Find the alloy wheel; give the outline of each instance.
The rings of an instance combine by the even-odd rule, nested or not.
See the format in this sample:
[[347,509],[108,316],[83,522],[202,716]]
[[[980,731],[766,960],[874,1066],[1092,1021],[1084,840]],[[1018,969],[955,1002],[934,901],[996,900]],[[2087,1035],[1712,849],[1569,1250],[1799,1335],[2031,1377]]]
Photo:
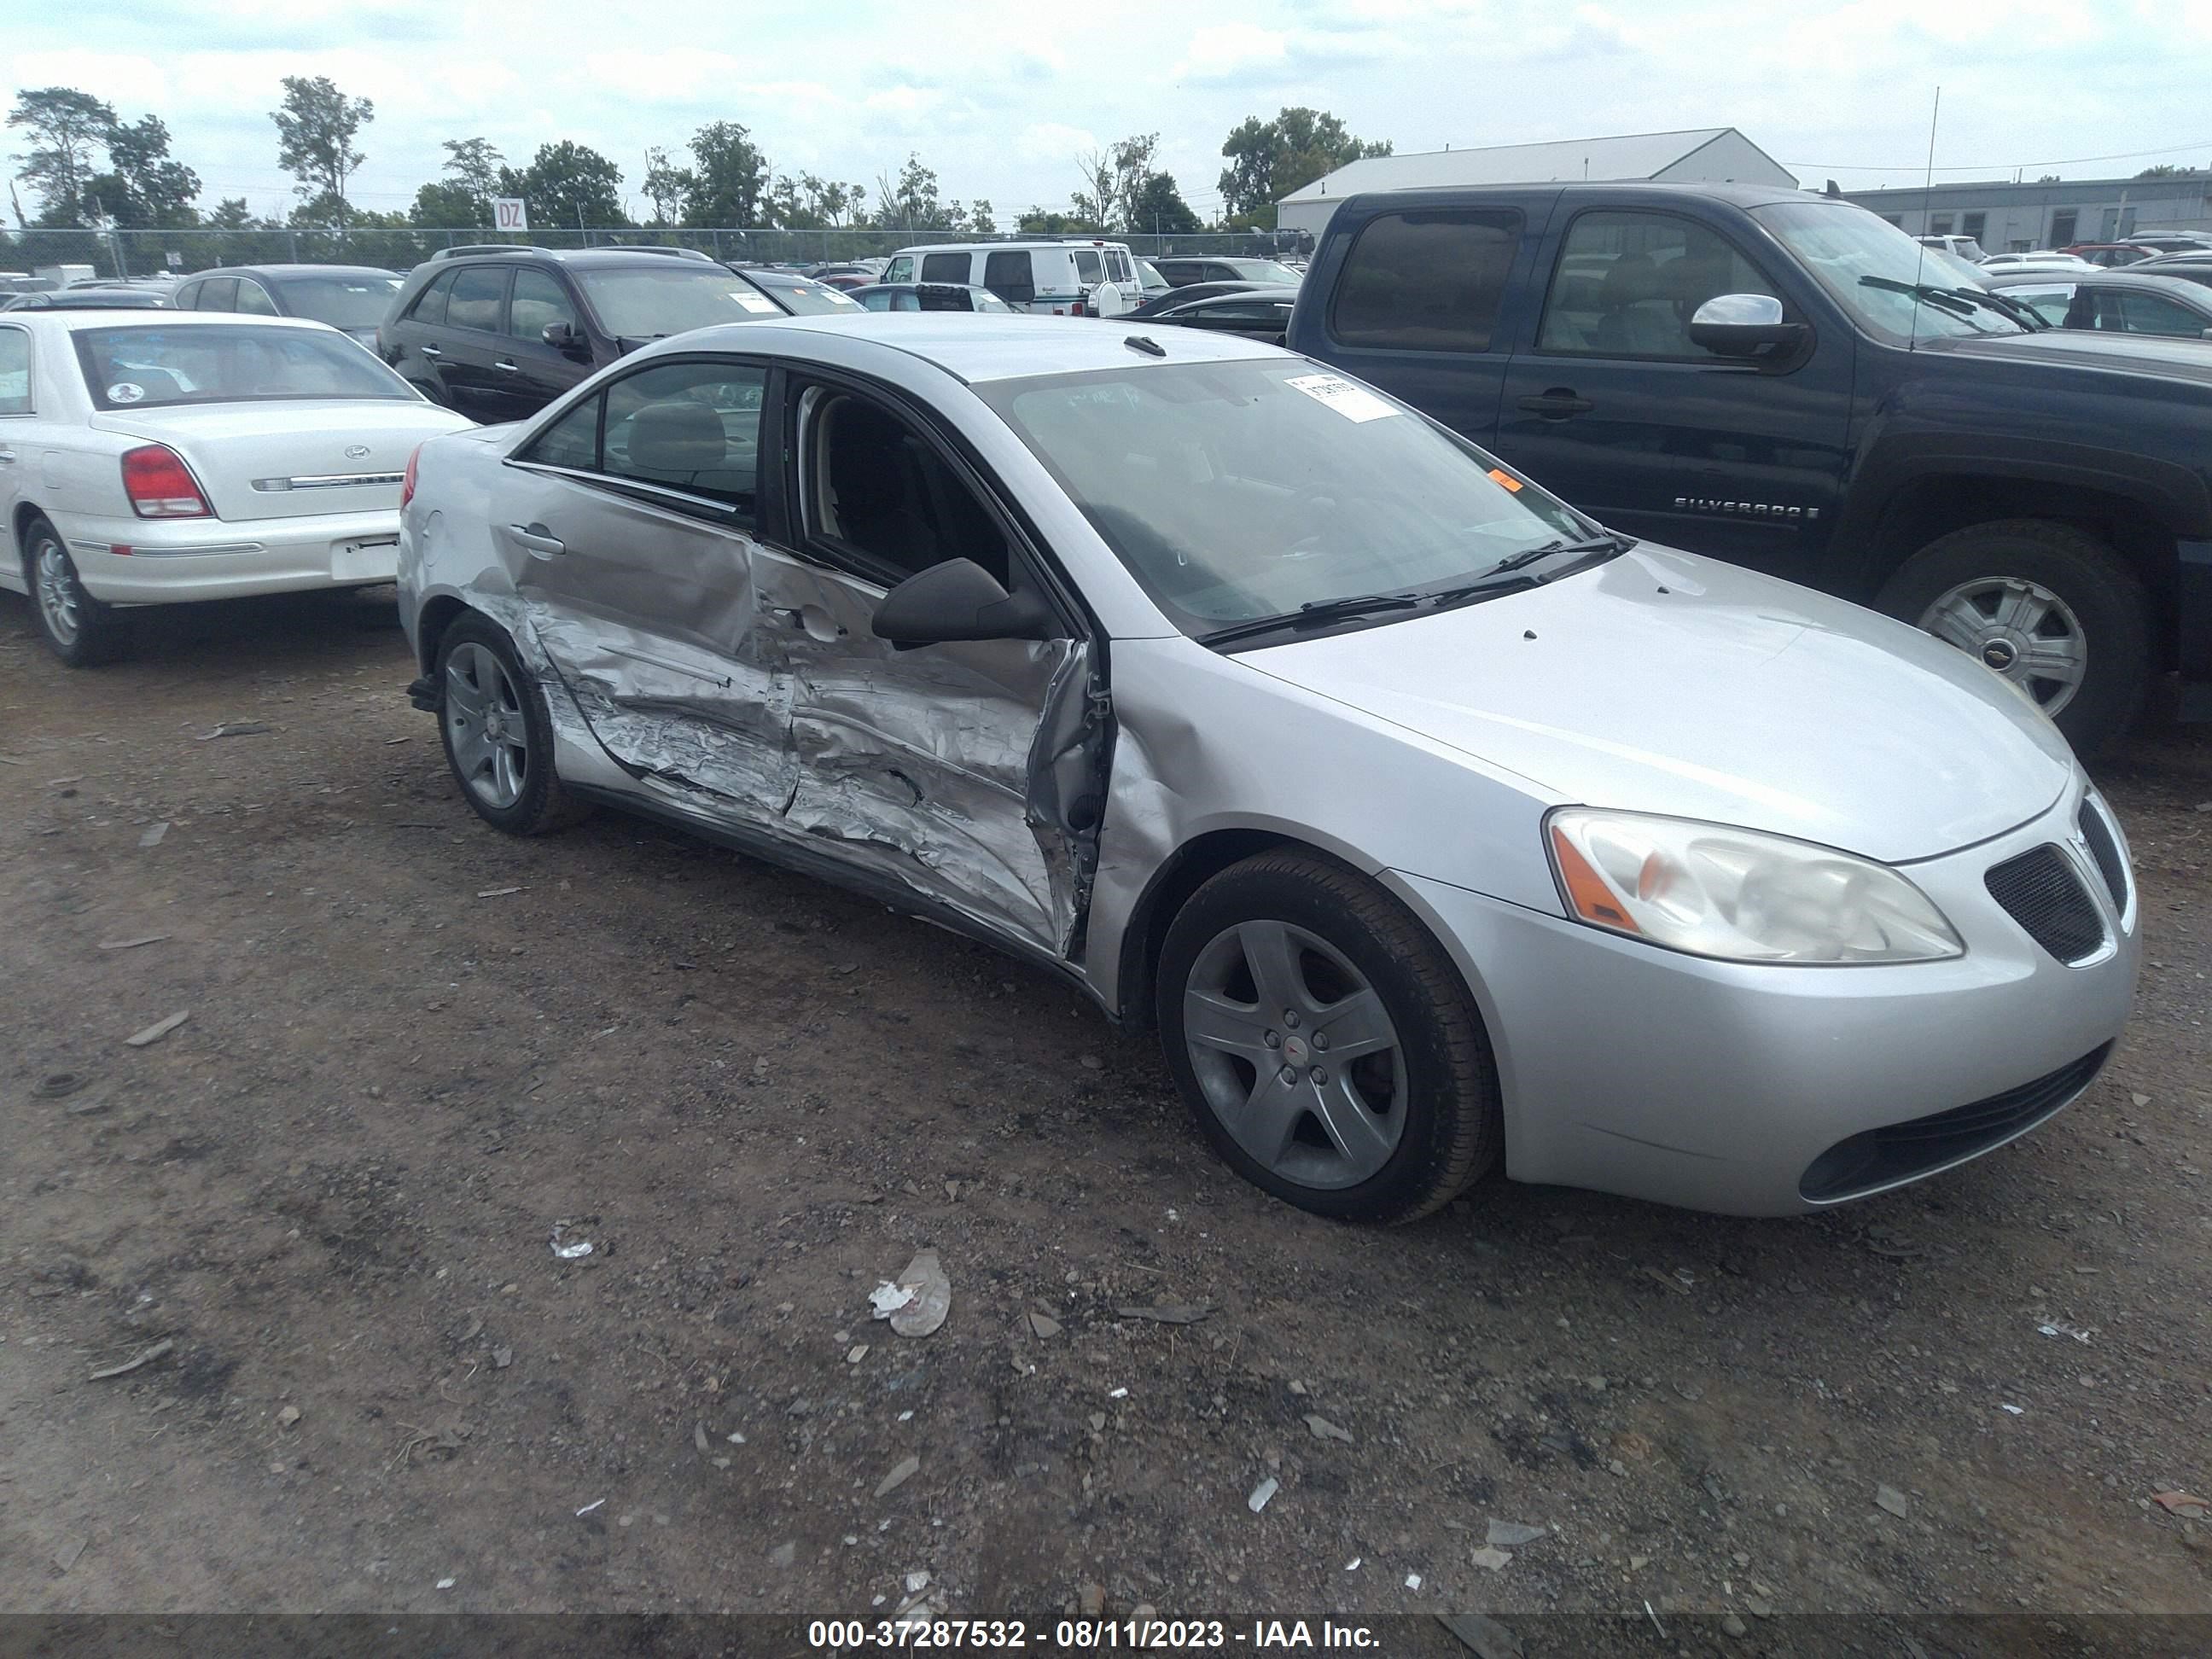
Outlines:
[[1408,1084],[1402,1043],[1381,996],[1341,951],[1315,933],[1281,921],[1252,920],[1224,929],[1197,955],[1184,987],[1182,1031],[1190,1060],[1208,1107],[1240,1147],[1271,1173],[1302,1186],[1323,1189],[1352,1187],[1374,1176],[1395,1152],[1404,1133]]
[[36,585],[38,602],[42,619],[58,643],[65,648],[76,644],[81,625],[78,592],[74,572],[60,544],[50,538],[41,539],[35,550]]
[[515,805],[527,784],[529,759],[528,726],[518,690],[497,655],[482,645],[465,641],[453,650],[447,663],[443,710],[454,768],[465,785],[488,805],[501,811]]
[[2087,638],[2079,618],[2058,595],[2036,583],[2017,577],[1989,577],[1955,586],[1935,599],[1920,618],[1920,627],[1978,659],[2027,691],[2047,715],[2056,716],[2077,695],[2088,664]]

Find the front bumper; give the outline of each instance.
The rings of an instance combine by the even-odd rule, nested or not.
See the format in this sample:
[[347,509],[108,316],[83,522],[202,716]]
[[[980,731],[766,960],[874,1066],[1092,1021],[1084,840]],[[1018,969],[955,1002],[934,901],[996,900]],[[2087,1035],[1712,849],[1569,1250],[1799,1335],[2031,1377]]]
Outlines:
[[[1393,886],[1429,920],[1474,988],[1495,1050],[1505,1112],[1507,1171],[1517,1180],[1584,1187],[1722,1213],[1781,1214],[1807,1212],[1936,1174],[2029,1131],[2086,1089],[2125,1024],[2141,957],[2131,876],[2124,906],[2114,903],[2075,831],[2079,786],[2045,814],[1992,841],[1906,868],[1966,940],[1966,954],[1951,961],[1879,967],[1766,967],[1716,962],[1663,950],[1423,878],[1395,874]],[[2062,849],[2103,920],[2106,945],[2076,967],[2045,951],[1997,903],[1984,884],[1989,868],[2046,843]]]
[[387,510],[247,520],[84,519],[71,523],[64,532],[82,584],[94,599],[121,605],[169,604],[314,589],[353,587],[393,581],[397,569],[398,514]]

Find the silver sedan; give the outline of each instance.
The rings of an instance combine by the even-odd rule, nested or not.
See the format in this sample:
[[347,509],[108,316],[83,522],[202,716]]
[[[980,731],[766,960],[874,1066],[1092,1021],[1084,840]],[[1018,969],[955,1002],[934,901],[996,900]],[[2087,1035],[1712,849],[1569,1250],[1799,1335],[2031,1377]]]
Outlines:
[[979,937],[1066,978],[1116,1019],[1153,1024],[1200,1132],[1237,1172],[1288,1201],[1329,1216],[1399,1220],[1435,1209],[1490,1170],[1741,1214],[1798,1212],[1880,1191],[1964,1162],[2034,1127],[2087,1088],[2123,1030],[2138,966],[2136,901],[2122,833],[2053,726],[2003,679],[1915,629],[1796,586],[1610,533],[1415,411],[1300,357],[1229,337],[1020,317],[799,319],[688,333],[623,358],[527,424],[434,439],[410,465],[399,561],[402,614],[461,790],[489,824],[534,836],[604,805],[663,819]]

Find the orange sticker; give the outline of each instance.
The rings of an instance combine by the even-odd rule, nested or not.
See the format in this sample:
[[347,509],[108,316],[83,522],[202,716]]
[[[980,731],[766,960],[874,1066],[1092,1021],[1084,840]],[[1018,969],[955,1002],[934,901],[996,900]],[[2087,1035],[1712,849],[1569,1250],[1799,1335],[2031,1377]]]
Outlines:
[[1511,492],[1516,493],[1523,488],[1522,483],[1500,469],[1493,468],[1489,470],[1487,476],[1494,482]]

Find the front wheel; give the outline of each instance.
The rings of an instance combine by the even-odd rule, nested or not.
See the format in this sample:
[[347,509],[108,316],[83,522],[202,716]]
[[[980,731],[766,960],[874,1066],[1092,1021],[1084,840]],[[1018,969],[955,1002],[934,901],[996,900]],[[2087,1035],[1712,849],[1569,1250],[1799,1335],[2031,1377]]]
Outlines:
[[71,667],[94,666],[121,655],[129,645],[127,625],[112,609],[86,592],[61,537],[48,520],[40,516],[30,520],[25,550],[25,572],[42,637],[60,661]]
[[2085,532],[2047,520],[2017,520],[1972,526],[1939,538],[1911,558],[1885,585],[1876,600],[1880,609],[1960,648],[2020,687],[2054,720],[2079,752],[2090,754],[2124,733],[2141,709],[2153,668],[2150,606],[2142,582],[2115,551]]
[[554,770],[551,725],[540,690],[522,669],[507,635],[487,619],[473,614],[455,622],[441,641],[436,673],[442,740],[449,764],[471,807],[488,823],[510,834],[534,836],[567,827],[588,815],[589,807],[568,795]]
[[1188,901],[1169,928],[1159,964],[1157,1012],[1168,1063],[1200,1130],[1226,1164],[1261,1188],[1318,1215],[1369,1221],[1407,1221],[1441,1207],[1494,1164],[1504,1141],[1499,1097],[1487,1036],[1455,968],[1426,929],[1397,902],[1352,871],[1317,855],[1286,851],[1252,857],[1211,878]]

